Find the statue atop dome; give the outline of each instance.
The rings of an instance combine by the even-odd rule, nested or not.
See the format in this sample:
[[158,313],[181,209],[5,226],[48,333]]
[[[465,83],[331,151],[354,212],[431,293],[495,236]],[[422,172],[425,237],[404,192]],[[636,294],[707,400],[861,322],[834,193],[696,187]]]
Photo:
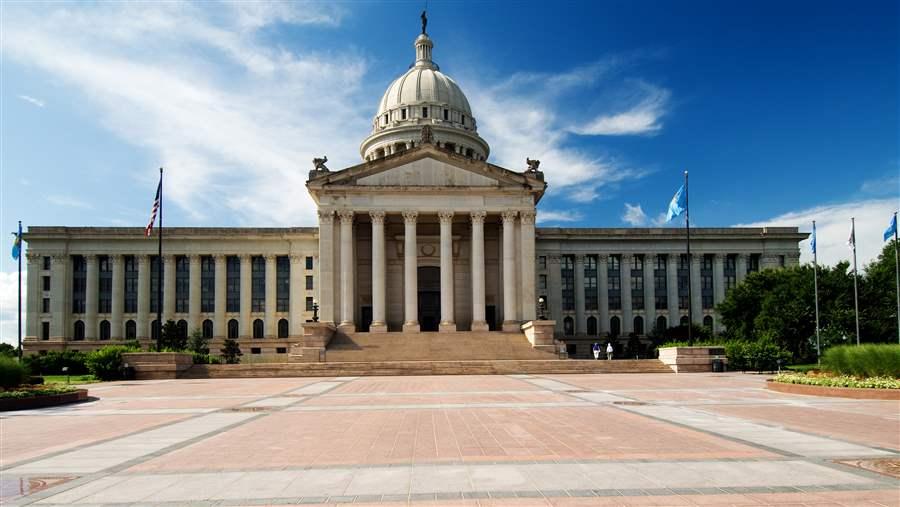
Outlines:
[[426,29],[428,21],[426,12],[427,11],[423,10],[421,15],[422,29],[422,34],[425,35],[426,33]]
[[526,163],[528,167],[528,172],[537,172],[538,169],[540,165],[540,160],[533,160],[527,157],[526,158]]

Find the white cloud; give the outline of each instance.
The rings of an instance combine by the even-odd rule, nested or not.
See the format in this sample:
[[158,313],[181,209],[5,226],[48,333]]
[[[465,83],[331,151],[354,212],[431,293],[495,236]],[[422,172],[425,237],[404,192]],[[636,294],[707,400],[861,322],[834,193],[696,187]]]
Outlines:
[[60,206],[84,209],[93,209],[92,205],[86,202],[71,196],[57,195],[50,195],[46,198],[49,203]]
[[662,129],[661,117],[666,113],[666,109],[670,95],[670,91],[642,82],[639,87],[642,97],[639,102],[625,111],[613,114],[603,114],[584,125],[572,127],[573,132],[583,135],[605,135],[609,136],[630,135],[653,135]]
[[[850,231],[850,218],[855,216],[857,248],[857,261],[860,268],[875,259],[881,251],[884,245],[882,233],[888,224],[892,213],[898,209],[898,199],[875,199],[820,206],[787,213],[766,220],[748,224],[735,225],[737,227],[798,226],[802,232],[812,232],[812,220],[816,220],[817,236],[817,253],[819,263],[826,265],[833,265],[840,261],[851,259],[851,253],[847,243]],[[808,240],[801,243],[801,262],[812,262],[812,257]]]
[[541,224],[561,222],[576,222],[583,219],[582,213],[572,210],[543,210],[539,209],[537,216],[537,223]]
[[[216,222],[221,216],[233,216],[243,225],[314,225],[315,208],[304,186],[311,158],[327,152],[338,167],[358,163],[357,144],[366,134],[370,101],[358,94],[367,63],[358,54],[336,50],[327,54],[264,45],[256,39],[259,29],[276,23],[336,25],[342,13],[323,3],[286,3],[236,2],[212,5],[176,3],[121,3],[72,8],[70,4],[21,4],[5,10],[3,56],[44,71],[84,94],[104,125],[127,143],[152,150],[166,169],[167,196],[198,222]],[[152,187],[155,172],[149,169],[133,177]]]
[[45,102],[39,99],[26,95],[18,95],[18,98],[24,101],[28,102],[37,107],[41,108],[45,107]]
[[[18,271],[11,272],[0,272],[0,342],[16,345],[18,340],[17,329],[18,323],[16,315],[17,313],[17,289]],[[27,285],[25,283],[27,273],[23,268],[22,277],[22,295],[23,307],[27,301],[26,294]],[[23,339],[26,331],[24,324],[24,307],[23,310]]]
[[625,207],[624,212],[621,218],[627,224],[637,227],[646,225],[648,221],[648,217],[643,210],[640,204],[634,205],[625,202],[624,207]]

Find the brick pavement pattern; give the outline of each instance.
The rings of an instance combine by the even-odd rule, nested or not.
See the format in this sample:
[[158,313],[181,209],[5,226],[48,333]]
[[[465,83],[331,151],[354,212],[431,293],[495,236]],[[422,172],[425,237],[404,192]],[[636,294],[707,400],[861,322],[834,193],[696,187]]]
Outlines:
[[388,505],[834,505],[900,506],[900,479],[837,462],[873,459],[900,459],[900,402],[816,397],[785,394],[764,390],[765,376],[736,374],[622,375],[552,375],[174,380],[95,384],[88,387],[96,399],[78,405],[0,414],[0,503],[7,505],[261,505],[273,504]]

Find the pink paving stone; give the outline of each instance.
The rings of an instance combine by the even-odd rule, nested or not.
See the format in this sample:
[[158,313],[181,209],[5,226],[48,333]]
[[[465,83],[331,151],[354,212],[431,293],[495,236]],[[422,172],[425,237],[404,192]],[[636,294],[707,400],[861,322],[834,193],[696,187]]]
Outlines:
[[275,395],[313,383],[329,379],[325,378],[253,378],[251,379],[208,379],[186,380],[150,381],[139,381],[135,382],[94,384],[89,388],[91,395],[98,396],[102,398],[125,397],[131,398],[136,397],[185,396],[197,397],[208,396],[246,396],[261,397]]
[[625,391],[630,390],[689,389],[725,388],[748,389],[756,388],[765,389],[765,380],[772,376],[766,375],[731,373],[720,374],[704,373],[681,373],[683,374],[665,375],[609,374],[597,375],[580,374],[564,375],[543,375],[539,377],[552,379],[575,386],[588,389]]
[[689,459],[773,457],[770,453],[738,443],[607,407],[561,407],[518,409],[504,408],[294,412],[277,412],[134,467],[133,471],[174,471],[179,470],[256,468],[265,469],[304,466],[462,461],[468,462],[573,459]]
[[242,396],[229,398],[200,398],[178,397],[167,397],[160,399],[151,397],[141,398],[108,398],[86,403],[72,408],[77,411],[116,410],[124,410],[183,409],[211,409],[232,407],[250,402],[259,398],[259,396]]
[[156,426],[181,420],[191,415],[139,415],[55,416],[19,416],[0,418],[0,435],[2,439],[0,446],[0,466],[5,466],[22,460],[34,458],[67,449],[152,428]]
[[414,393],[457,392],[462,393],[492,391],[525,391],[540,390],[542,389],[519,379],[502,376],[457,376],[441,376],[419,377],[414,376],[394,377],[368,377],[349,383],[330,391],[331,394],[375,393]]
[[345,395],[335,396],[326,395],[311,399],[303,406],[357,406],[380,405],[416,405],[441,403],[446,404],[485,403],[557,403],[564,402],[568,403],[581,401],[567,395],[544,391],[523,391],[517,392],[490,394],[477,393],[459,394],[421,395],[416,394],[408,395],[382,395],[362,394],[354,396]]

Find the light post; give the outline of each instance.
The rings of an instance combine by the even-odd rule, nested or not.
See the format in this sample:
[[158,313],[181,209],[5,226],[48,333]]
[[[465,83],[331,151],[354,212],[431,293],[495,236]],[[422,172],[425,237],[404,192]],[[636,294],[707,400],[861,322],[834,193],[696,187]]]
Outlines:
[[544,296],[540,296],[538,299],[539,316],[539,320],[547,320],[545,313],[546,307],[546,301]]
[[313,307],[313,316],[312,321],[314,322],[318,322],[319,320],[318,314],[319,308],[319,307],[318,303],[316,299],[314,299],[312,309]]

